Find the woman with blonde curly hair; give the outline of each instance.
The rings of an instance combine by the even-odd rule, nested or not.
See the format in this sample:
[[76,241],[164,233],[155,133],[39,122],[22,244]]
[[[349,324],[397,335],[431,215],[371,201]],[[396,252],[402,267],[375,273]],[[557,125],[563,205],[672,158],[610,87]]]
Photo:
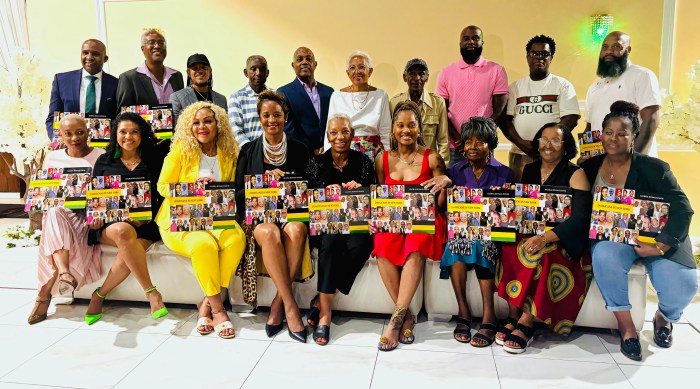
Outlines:
[[173,251],[181,255],[191,258],[195,275],[205,295],[199,310],[199,318],[196,330],[203,335],[216,331],[220,337],[228,339],[235,337],[235,331],[223,305],[221,295],[221,288],[228,286],[231,277],[240,262],[245,245],[245,236],[237,223],[234,229],[179,232],[170,232],[170,184],[181,182],[204,184],[214,181],[233,181],[237,158],[240,148],[233,135],[226,111],[219,107],[207,102],[198,102],[189,106],[180,114],[172,141],[171,150],[165,159],[158,183],[158,192],[165,198],[156,219],[164,244]]

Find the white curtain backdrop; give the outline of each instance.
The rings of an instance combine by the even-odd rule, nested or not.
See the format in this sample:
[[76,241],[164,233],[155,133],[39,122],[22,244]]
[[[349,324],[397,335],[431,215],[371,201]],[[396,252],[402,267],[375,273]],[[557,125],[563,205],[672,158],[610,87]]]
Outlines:
[[0,0],[0,67],[7,70],[7,65],[10,61],[10,57],[16,49],[29,49],[29,40],[27,24],[26,0]]

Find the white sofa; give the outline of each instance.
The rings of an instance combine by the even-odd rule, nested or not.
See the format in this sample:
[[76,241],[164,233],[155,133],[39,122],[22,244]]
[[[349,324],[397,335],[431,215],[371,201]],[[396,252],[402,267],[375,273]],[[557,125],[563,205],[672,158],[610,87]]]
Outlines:
[[[149,269],[153,283],[158,287],[167,303],[197,304],[202,300],[203,294],[194,276],[190,260],[175,254],[165,247],[161,241],[151,246],[147,252]],[[334,300],[334,309],[342,311],[391,314],[393,305],[382,283],[375,258],[369,258],[358,275],[349,296],[338,294]],[[450,280],[439,280],[439,262],[427,261],[423,279],[410,306],[412,312],[417,313],[423,305],[428,315],[453,315],[457,313],[457,306]],[[603,328],[617,328],[613,314],[605,310],[603,301],[595,281],[593,281],[575,324],[579,326]],[[635,325],[639,331],[643,324],[646,305],[646,268],[638,261],[629,273],[629,293]],[[109,300],[147,301],[146,297],[133,276],[109,293]],[[90,298],[92,291],[102,283],[115,259],[116,248],[103,245],[102,267],[103,275],[99,281],[86,286],[76,293],[76,298]],[[316,293],[317,276],[304,283],[294,283],[295,298],[301,308],[308,308],[310,301]],[[474,273],[470,272],[468,279],[468,298],[472,315],[479,318],[482,314],[480,290]],[[258,306],[269,306],[276,292],[272,279],[260,276],[258,280]],[[233,277],[229,289],[229,300],[236,310],[250,309],[243,302],[240,277]],[[507,317],[507,303],[496,296],[496,313],[499,318]],[[311,254],[315,264],[316,250]]]

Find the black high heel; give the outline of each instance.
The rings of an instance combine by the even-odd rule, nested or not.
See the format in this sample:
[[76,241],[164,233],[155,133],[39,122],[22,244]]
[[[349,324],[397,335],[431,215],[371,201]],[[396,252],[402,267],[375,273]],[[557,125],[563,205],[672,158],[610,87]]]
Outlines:
[[303,330],[295,332],[294,332],[288,327],[288,331],[290,338],[297,341],[302,343],[306,343],[307,339],[307,330],[305,325],[303,329]]
[[319,308],[315,306],[315,304],[321,296],[317,295],[311,300],[310,304],[310,308],[307,313],[307,319],[306,319],[309,326],[314,327],[318,324],[320,315],[320,310]]
[[266,322],[265,329],[266,333],[269,338],[273,337],[281,331],[284,327],[284,321],[283,321],[278,324],[267,324]]

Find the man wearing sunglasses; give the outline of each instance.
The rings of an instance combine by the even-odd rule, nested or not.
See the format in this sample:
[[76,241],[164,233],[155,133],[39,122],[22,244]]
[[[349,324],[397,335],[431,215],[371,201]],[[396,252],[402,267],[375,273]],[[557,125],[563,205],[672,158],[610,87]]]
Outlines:
[[551,74],[549,70],[556,48],[554,40],[548,36],[538,35],[529,40],[526,45],[526,57],[529,68],[529,75],[512,83],[509,89],[509,97],[504,118],[499,124],[506,138],[510,140],[512,145],[509,155],[509,166],[514,171],[516,182],[520,181],[524,165],[531,163],[538,154],[538,150],[532,147],[531,141],[539,129],[545,124],[555,122],[560,122],[569,129],[574,129],[580,116],[580,112],[576,95],[573,85],[567,80],[559,76]]

